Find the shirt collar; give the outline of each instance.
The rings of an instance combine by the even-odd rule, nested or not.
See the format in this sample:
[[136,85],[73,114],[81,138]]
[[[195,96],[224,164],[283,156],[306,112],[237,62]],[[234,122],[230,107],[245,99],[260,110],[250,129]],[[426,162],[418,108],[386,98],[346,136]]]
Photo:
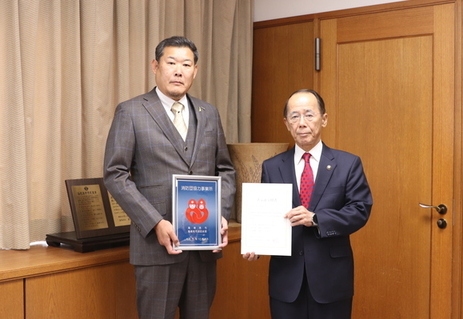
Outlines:
[[[323,145],[322,141],[321,140],[308,152],[310,153],[312,158],[318,162],[320,162]],[[303,149],[296,144],[295,147],[295,159],[299,160],[301,159],[303,154],[306,153]]]
[[[164,93],[161,92],[157,86],[156,88],[156,92],[163,105],[166,109],[170,110],[174,102],[177,102],[164,94]],[[187,109],[188,105],[188,100],[186,95],[184,95],[178,102],[182,103],[184,106],[185,107],[184,110]]]

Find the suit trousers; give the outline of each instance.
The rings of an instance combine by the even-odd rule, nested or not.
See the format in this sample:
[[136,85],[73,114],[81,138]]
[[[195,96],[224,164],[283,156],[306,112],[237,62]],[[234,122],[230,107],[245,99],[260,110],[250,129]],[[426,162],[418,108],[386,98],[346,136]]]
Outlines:
[[189,254],[183,262],[165,265],[139,266],[135,265],[135,272],[137,291],[137,306],[140,319],[174,319],[177,308],[179,308],[181,319],[205,319],[209,318],[209,311],[215,294],[216,286],[216,261],[208,262],[203,262],[200,258],[198,251],[184,251],[183,254]]
[[352,298],[331,303],[323,304],[316,302],[313,298],[310,292],[305,274],[300,293],[293,303],[288,303],[272,298],[270,300],[271,315],[272,319],[351,319],[352,302]]

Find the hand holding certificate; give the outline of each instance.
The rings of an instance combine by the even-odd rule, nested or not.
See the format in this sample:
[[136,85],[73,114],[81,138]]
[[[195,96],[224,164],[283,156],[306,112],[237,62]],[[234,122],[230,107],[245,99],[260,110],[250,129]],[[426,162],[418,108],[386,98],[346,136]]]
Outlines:
[[243,254],[253,252],[258,255],[268,255],[291,256],[291,234],[292,230],[290,221],[284,217],[286,213],[292,209],[292,184],[262,183],[242,183],[242,229],[241,252]]

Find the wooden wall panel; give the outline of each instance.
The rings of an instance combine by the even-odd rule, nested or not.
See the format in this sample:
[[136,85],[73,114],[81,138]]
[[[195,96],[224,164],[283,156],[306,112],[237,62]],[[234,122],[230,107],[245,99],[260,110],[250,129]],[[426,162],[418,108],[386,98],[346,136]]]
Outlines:
[[285,25],[272,25],[266,24],[260,28],[258,23],[254,29],[252,99],[252,142],[287,142],[293,145],[293,140],[283,123],[283,109],[286,101],[291,93],[302,88],[313,88],[314,56],[314,21],[304,21]]
[[[306,68],[306,63],[314,78],[307,86],[313,84],[314,88],[322,91],[330,115],[328,128],[324,133],[323,139],[330,145],[335,147],[352,136],[344,135],[344,140],[339,139],[339,131],[346,118],[336,118],[336,101],[340,98],[339,87],[333,85],[331,90],[327,90],[326,85],[321,89],[323,81],[331,83],[338,70],[325,61],[337,61],[337,45],[360,41],[379,39],[398,39],[406,37],[411,33],[425,36],[437,32],[442,35],[436,40],[434,55],[439,56],[447,52],[455,52],[455,58],[446,58],[436,64],[435,80],[438,84],[432,92],[437,97],[446,96],[448,101],[439,106],[454,105],[454,110],[442,112],[446,115],[434,116],[434,123],[443,122],[455,130],[453,138],[441,139],[438,128],[434,145],[450,144],[447,152],[433,152],[435,159],[454,160],[447,165],[445,172],[452,170],[447,168],[454,166],[454,174],[442,173],[441,165],[434,165],[433,170],[437,180],[454,176],[456,182],[453,188],[453,242],[442,245],[443,249],[434,249],[437,253],[432,257],[433,269],[438,269],[443,262],[442,251],[448,253],[452,248],[453,268],[441,272],[434,270],[438,276],[434,276],[432,285],[437,292],[432,292],[430,318],[461,318],[462,308],[462,240],[461,206],[462,201],[461,182],[462,178],[461,161],[462,153],[461,66],[463,1],[441,0],[412,0],[395,3],[343,10],[255,23],[254,38],[252,126],[252,142],[282,142],[284,136],[290,139],[289,135],[283,135],[284,127],[281,122],[281,109],[290,92],[285,93],[281,92],[289,87],[288,72],[293,67]],[[310,19],[316,21],[311,25],[314,35],[307,40],[313,48],[313,37],[320,36],[320,20],[325,22],[324,33],[332,33],[339,39],[335,47],[331,48],[322,34],[322,72],[313,72],[313,56],[309,62],[303,54],[293,59],[285,51],[294,51],[290,43],[298,43],[300,36],[287,30],[299,24],[311,24]],[[438,71],[442,69],[448,69],[448,63],[453,65],[455,82],[447,81],[443,86],[441,77],[446,74]],[[456,15],[442,19],[448,7],[444,3],[454,6]],[[395,301],[393,309],[403,315],[399,304]],[[443,193],[442,189],[448,190],[448,186],[444,187],[435,187],[437,192]],[[342,103],[352,103],[343,98]],[[360,308],[368,303],[360,302]],[[326,24],[326,20],[333,20],[330,24]],[[447,28],[454,23],[454,29]],[[453,285],[448,283],[451,276]],[[452,296],[447,295],[452,288]],[[434,10],[433,5],[441,9]],[[441,32],[446,28],[451,31]],[[437,128],[443,125],[432,125]]]

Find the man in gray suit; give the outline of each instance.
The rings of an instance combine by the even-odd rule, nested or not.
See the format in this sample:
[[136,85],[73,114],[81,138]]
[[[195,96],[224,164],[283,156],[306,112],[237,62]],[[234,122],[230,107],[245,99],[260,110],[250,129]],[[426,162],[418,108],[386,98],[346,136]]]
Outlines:
[[[104,168],[104,180],[107,188],[132,221],[130,236],[130,261],[134,265],[137,288],[137,305],[140,318],[173,318],[178,306],[181,318],[196,319],[208,318],[216,286],[216,260],[221,257],[220,250],[182,251],[173,249],[179,242],[172,225],[172,174],[218,176],[222,178],[221,198],[222,226],[221,230],[222,240],[221,248],[228,244],[228,220],[235,195],[235,171],[230,159],[218,110],[212,105],[187,94],[197,73],[198,52],[194,43],[183,37],[171,37],[160,42],[156,48],[155,58],[151,64],[157,86],[150,92],[121,103],[117,107],[106,145]],[[181,109],[171,110],[175,102],[181,102]]]

